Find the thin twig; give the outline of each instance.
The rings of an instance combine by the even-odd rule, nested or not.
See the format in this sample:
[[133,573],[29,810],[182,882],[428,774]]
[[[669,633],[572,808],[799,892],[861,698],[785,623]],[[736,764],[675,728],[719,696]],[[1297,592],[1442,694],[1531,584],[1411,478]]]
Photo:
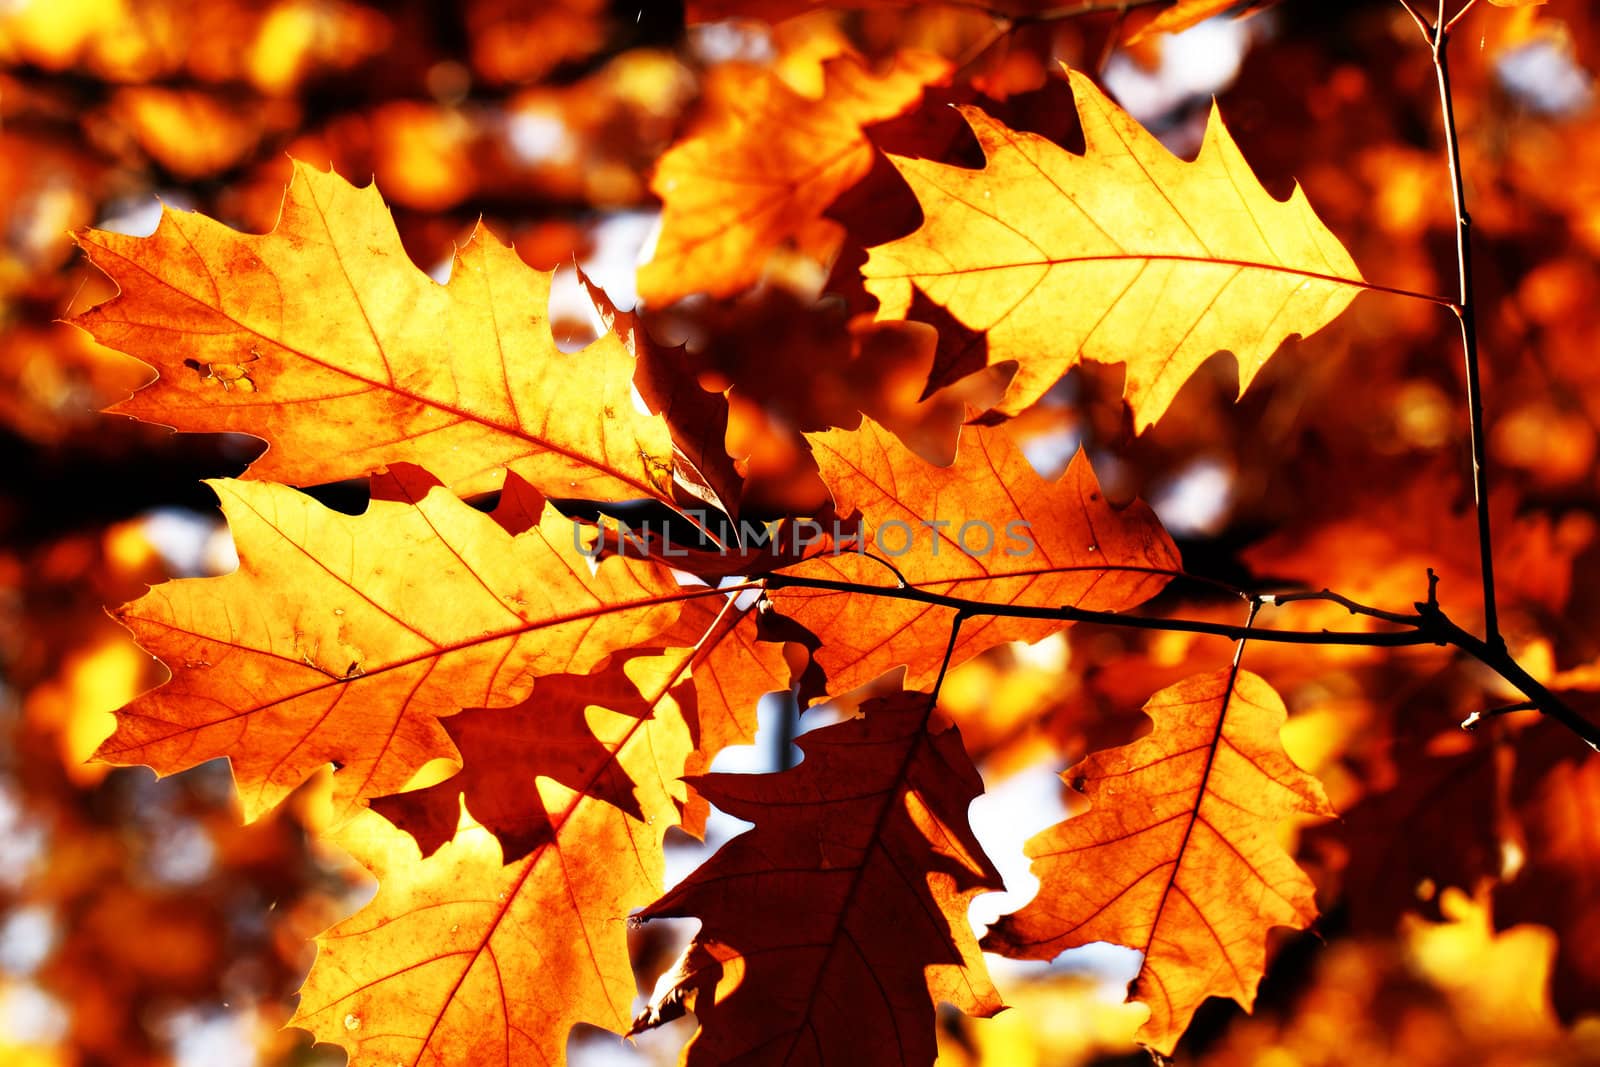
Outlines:
[[[1078,608],[1070,605],[1050,607],[985,602],[933,592],[913,586],[886,587],[776,572],[762,579],[769,591],[789,588],[871,596],[915,602],[954,609],[964,618],[986,616],[1097,623],[1113,627],[1164,632],[1190,632],[1240,640],[1323,646],[1412,647],[1431,645],[1454,648],[1467,653],[1522,692],[1540,712],[1562,724],[1600,753],[1600,727],[1586,720],[1519,665],[1503,644],[1493,645],[1462,628],[1442,612],[1437,602],[1432,572],[1428,600],[1416,602],[1414,615],[1374,608],[1330,592],[1273,596],[1271,601],[1320,599],[1340,604],[1355,614],[1368,616],[1403,627],[1394,631],[1363,632],[1262,629],[1203,620],[1139,616]],[[1268,598],[1252,598],[1253,607]]]
[[1261,607],[1268,602],[1266,598],[1256,597],[1250,599],[1247,617],[1243,627],[1245,634],[1241,636],[1237,644],[1232,662],[1232,669],[1234,678],[1228,687],[1231,694],[1238,673],[1242,666],[1242,660],[1245,647],[1253,626]]
[[1413,5],[1412,0],[1399,0],[1400,4],[1412,18],[1425,39],[1431,44],[1433,37],[1433,28],[1424,15]]
[[1463,7],[1454,16],[1444,23],[1444,29],[1446,34],[1476,6],[1478,0],[1467,0]]
[[[833,579],[776,573],[764,578],[769,590],[796,588],[898,599],[954,609],[969,615],[1035,619],[1069,622],[1093,622],[1121,628],[1200,633],[1238,640],[1247,632],[1244,626],[1201,620],[1138,616],[1079,608],[1068,605],[1047,607],[985,602],[932,592],[913,585],[904,587],[874,586]],[[1362,632],[1271,630],[1256,629],[1248,631],[1252,639],[1280,643],[1374,647],[1402,647],[1444,643],[1422,630],[1423,620],[1420,615],[1406,619],[1411,629],[1387,632]]]
[[1322,601],[1331,602],[1343,607],[1353,615],[1362,615],[1401,625],[1415,625],[1419,616],[1409,614],[1393,612],[1361,604],[1325,588],[1321,591],[1260,595],[1259,600],[1265,604],[1279,606],[1302,601]]
[[1515,712],[1540,710],[1534,701],[1523,701],[1474,712],[1461,722],[1460,727],[1463,731],[1474,732],[1485,721]]
[[861,555],[865,558],[873,560],[889,570],[894,576],[899,586],[905,588],[909,583],[904,574],[890,561],[872,552],[862,552]]
[[1596,752],[1600,752],[1600,727],[1585,719],[1531,675],[1512,657],[1503,643],[1492,645],[1459,627],[1434,605],[1418,604],[1427,629],[1440,638],[1442,642],[1460,649],[1476,659],[1524,694],[1542,714],[1561,723],[1580,737]]
[[1459,286],[1459,299],[1456,310],[1460,328],[1465,369],[1478,540],[1486,638],[1491,646],[1504,649],[1504,639],[1500,632],[1495,592],[1486,447],[1470,243],[1471,219],[1465,205],[1465,195],[1448,62],[1449,31],[1444,21],[1444,1],[1440,2],[1440,18],[1433,37],[1432,54],[1437,76],[1456,220]]

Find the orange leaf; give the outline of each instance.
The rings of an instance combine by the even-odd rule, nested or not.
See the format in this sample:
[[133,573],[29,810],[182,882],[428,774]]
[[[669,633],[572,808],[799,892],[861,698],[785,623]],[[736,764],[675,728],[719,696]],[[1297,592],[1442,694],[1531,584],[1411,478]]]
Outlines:
[[[636,818],[644,819],[643,802],[633,796],[633,782],[615,760],[615,753],[592,734],[586,712],[593,706],[641,720],[670,714],[684,721],[694,751],[671,767],[661,766],[667,784],[654,787],[677,795],[683,791],[674,782],[681,773],[704,770],[724,746],[753,743],[757,724],[756,705],[763,694],[788,689],[781,643],[758,641],[755,605],[740,606],[740,597],[704,597],[684,603],[682,616],[666,640],[682,639],[685,647],[618,652],[606,668],[589,675],[556,675],[540,679],[531,696],[516,707],[469,710],[443,724],[464,764],[459,774],[425,789],[374,800],[371,806],[414,836],[428,856],[455,834],[462,799],[475,818],[499,838],[506,862],[514,862],[550,840],[553,831],[547,811],[528,801],[527,782],[542,775],[609,803]],[[684,797],[673,820],[695,835],[703,832],[705,805]]]
[[[584,713],[598,754],[571,785],[528,773],[518,795],[544,821],[544,832],[523,857],[505,866],[493,833],[469,824],[425,860],[412,840],[373,812],[364,812],[340,834],[340,841],[380,878],[379,894],[364,910],[320,935],[318,954],[292,1023],[350,1051],[350,1067],[389,1067],[393,1064],[562,1063],[570,1027],[585,1022],[617,1032],[626,1031],[636,986],[628,955],[627,914],[659,893],[663,872],[662,835],[675,821],[684,786],[675,780],[691,747],[683,717],[669,704],[653,717],[639,718],[593,706]],[[638,806],[633,815],[598,797],[603,777],[631,780]],[[671,670],[658,661],[633,661],[627,668],[633,685],[651,689]]]
[[167,582],[117,612],[144,647],[166,661],[174,677],[120,711],[117,730],[97,755],[116,764],[146,763],[167,774],[225,754],[231,759],[247,819],[267,811],[325,763],[337,763],[337,793],[345,802],[397,792],[426,761],[455,754],[437,719],[471,706],[504,706],[525,698],[537,675],[588,672],[615,650],[648,640],[673,623],[679,601],[706,591],[682,588],[658,571],[605,562],[594,576],[571,546],[571,523],[547,507],[541,525],[515,538],[437,485],[414,504],[375,500],[362,516],[343,516],[282,485],[213,480],[238,547],[240,567],[225,577]]
[[[756,705],[761,696],[771,692],[786,692],[791,687],[790,671],[784,656],[784,642],[790,638],[779,623],[746,593],[724,603],[712,598],[699,598],[685,602],[679,620],[664,640],[690,646],[662,653],[682,659],[694,683],[693,698],[681,701],[695,747],[685,767],[689,774],[705,771],[723,747],[754,744],[757,726]],[[698,834],[702,828],[690,819],[684,827]]]
[[577,354],[562,354],[553,343],[547,316],[550,275],[525,266],[512,249],[481,228],[456,256],[450,283],[441,287],[410,262],[375,186],[357,189],[337,176],[296,163],[276,229],[265,235],[243,235],[201,215],[166,210],[154,235],[140,239],[91,229],[78,237],[93,262],[118,282],[120,295],[73,320],[102,342],[156,366],[161,377],[113,410],[187,431],[235,431],[262,437],[272,445],[246,476],[306,486],[360,476],[396,462],[418,462],[462,494],[498,488],[506,466],[554,497],[670,499],[671,446],[664,423],[635,409],[632,397],[634,362],[617,336],[608,334]]
[[726,397],[703,389],[689,368],[684,346],[667,347],[656,344],[635,312],[618,310],[607,294],[579,269],[578,276],[606,328],[620,338],[637,363],[635,384],[647,404],[664,418],[671,436],[677,483],[687,504],[700,500],[737,521],[744,482],[726,448],[729,412]]
[[1275,200],[1259,185],[1215,111],[1198,159],[1181,162],[1079,72],[1069,71],[1087,148],[1079,157],[1035,135],[1013,131],[973,107],[961,109],[983,148],[988,166],[975,171],[920,159],[890,157],[922,203],[925,223],[910,236],[873,248],[863,269],[868,290],[881,301],[880,318],[906,318],[919,291],[971,329],[985,331],[989,364],[1015,360],[1019,369],[997,410],[1015,415],[1038,399],[1063,373],[1083,359],[1127,365],[1125,395],[1141,431],[1161,416],[1189,375],[1217,350],[1230,349],[1238,359],[1241,391],[1289,334],[1311,334],[1333,320],[1366,286],[1348,253],[1316,217],[1299,188],[1286,203]]
[[1128,745],[1093,755],[1068,773],[1092,804],[1091,810],[1037,835],[1026,848],[1041,883],[1039,896],[1022,910],[1002,919],[984,939],[984,948],[1023,958],[1049,959],[1065,950],[1101,940],[1140,949],[1145,959],[1129,993],[1152,1011],[1138,1035],[1150,1047],[1170,1055],[1194,1012],[1208,996],[1228,996],[1250,1009],[1265,966],[1266,933],[1271,926],[1307,927],[1316,916],[1313,885],[1277,841],[1277,824],[1292,815],[1334,815],[1319,782],[1292,764],[1277,737],[1287,715],[1278,695],[1258,676],[1232,668],[1185,680],[1154,695],[1144,709],[1154,723],[1153,733]]
[[702,129],[675,145],[661,159],[650,187],[664,202],[660,234],[653,258],[638,271],[638,292],[652,304],[667,303],[701,290],[723,297],[753,285],[760,278],[767,255],[785,241],[814,235],[825,207],[869,172],[875,154],[861,127],[894,116],[918,100],[925,85],[942,77],[949,68],[943,59],[927,54],[903,51],[885,73],[874,75],[856,55],[839,56],[825,63],[826,81],[821,99],[811,99],[788,87],[774,71],[729,64],[714,70],[708,90],[712,116]]
[[[1158,34],[1180,32],[1192,27],[1205,20],[1240,7],[1240,0],[1178,0],[1126,37],[1126,42],[1130,47]],[[1252,3],[1246,13],[1252,13],[1259,7],[1260,3]]]
[[[840,515],[859,508],[869,549],[891,561],[914,589],[999,603],[1120,611],[1154,596],[1182,564],[1176,549],[1152,512],[1140,502],[1118,511],[1104,499],[1087,458],[1080,452],[1059,481],[1051,483],[1039,476],[1002,430],[973,426],[964,431],[953,467],[928,465],[879,424],[865,418],[859,431],[833,431],[808,438]],[[831,692],[839,695],[901,664],[909,665],[909,684],[920,685],[938,673],[951,623],[949,610],[923,603],[793,587],[773,592],[777,607],[823,640],[818,659],[829,678]],[[952,664],[1005,640],[1036,640],[1061,627],[1061,622],[980,616],[963,625]],[[793,575],[889,586],[894,578],[883,564],[848,549],[792,568]]]
[[642,917],[698,916],[704,925],[687,955],[682,983],[653,1004],[635,1028],[653,1026],[691,1007],[702,1026],[686,1052],[686,1062],[698,1064],[932,1064],[935,1055],[934,1006],[944,1000],[972,1014],[989,1015],[1001,1009],[965,915],[971,897],[1003,885],[968,825],[967,809],[983,787],[954,727],[928,729],[928,694],[904,693],[864,704],[865,717],[806,734],[798,742],[807,755],[800,767],[775,775],[716,774],[692,781],[720,809],[757,825],[730,842],[681,884],[642,912]]

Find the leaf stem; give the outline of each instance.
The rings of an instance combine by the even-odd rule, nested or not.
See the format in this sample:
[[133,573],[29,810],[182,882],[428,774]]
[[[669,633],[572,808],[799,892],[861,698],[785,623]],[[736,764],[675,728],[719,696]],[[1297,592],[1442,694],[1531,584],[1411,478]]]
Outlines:
[[[1455,309],[1460,325],[1465,371],[1475,500],[1486,639],[1490,646],[1504,651],[1505,643],[1499,627],[1494,576],[1487,462],[1471,253],[1471,219],[1465,205],[1465,194],[1448,61],[1449,27],[1456,20],[1444,21],[1444,4],[1441,0],[1439,21],[1435,25],[1432,40],[1432,54],[1437,78],[1455,213],[1459,290],[1459,299]],[[1470,1],[1456,16],[1457,20],[1473,6]]]

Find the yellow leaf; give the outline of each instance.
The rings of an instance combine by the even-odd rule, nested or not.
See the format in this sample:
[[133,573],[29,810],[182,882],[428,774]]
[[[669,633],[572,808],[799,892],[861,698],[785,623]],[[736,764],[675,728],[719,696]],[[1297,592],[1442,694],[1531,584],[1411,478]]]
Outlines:
[[973,107],[961,109],[987,155],[987,167],[975,171],[924,160],[891,157],[922,203],[925,224],[909,236],[872,249],[863,270],[868,290],[880,300],[880,318],[906,318],[918,291],[986,338],[988,364],[1015,361],[1019,368],[997,410],[1012,415],[1029,406],[1080,360],[1127,364],[1125,395],[1141,431],[1161,416],[1190,374],[1219,349],[1235,353],[1242,390],[1287,336],[1312,334],[1333,320],[1367,286],[1343,245],[1320,223],[1298,187],[1288,201],[1276,201],[1260,186],[1215,111],[1197,160],[1181,162],[1078,71],[1071,78],[1086,143],[1085,155],[1075,155],[1035,135],[1013,131]]

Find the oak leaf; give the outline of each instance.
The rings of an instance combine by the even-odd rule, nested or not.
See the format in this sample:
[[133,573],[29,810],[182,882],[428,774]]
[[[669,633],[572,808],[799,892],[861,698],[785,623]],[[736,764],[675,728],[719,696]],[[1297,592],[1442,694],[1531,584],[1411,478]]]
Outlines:
[[112,410],[187,431],[249,433],[270,443],[246,477],[306,486],[362,476],[397,462],[418,463],[462,494],[499,488],[503,467],[520,474],[549,496],[606,499],[671,496],[672,452],[665,423],[636,409],[632,397],[634,362],[619,338],[609,333],[578,353],[564,354],[556,348],[546,317],[551,275],[532,269],[481,226],[456,255],[449,284],[441,287],[409,260],[376,187],[356,188],[337,176],[296,163],[276,228],[264,235],[241,234],[201,215],[166,209],[155,233],[144,239],[91,229],[78,236],[90,259],[119,285],[120,295],[73,320],[102,343],[155,365],[161,377]]
[[[677,765],[660,765],[664,780],[651,782],[649,788],[678,796],[677,776],[704,770],[724,746],[754,742],[759,697],[789,687],[782,643],[760,633],[756,604],[736,595],[686,600],[676,625],[661,639],[678,647],[621,651],[604,668],[588,675],[556,675],[540,679],[530,697],[512,708],[470,709],[443,724],[462,759],[461,772],[426,789],[374,800],[371,806],[414,836],[427,857],[455,834],[462,800],[476,820],[498,837],[507,863],[514,862],[550,840],[554,829],[544,808],[528,802],[527,783],[541,775],[607,802],[641,820],[645,803],[614,753],[588,726],[587,709],[594,707],[642,720],[664,715],[681,718],[693,749]],[[705,803],[691,794],[680,798],[676,822],[695,835],[703,832]]]
[[859,56],[847,54],[826,61],[823,94],[814,100],[789,87],[774,71],[728,64],[713,71],[709,86],[710,112],[702,127],[663,155],[650,184],[663,203],[661,230],[652,258],[638,272],[638,292],[652,304],[666,303],[700,291],[726,297],[759,281],[767,255],[788,239],[813,247],[838,227],[821,219],[824,208],[869,172],[875,154],[861,127],[896,115],[918,100],[924,86],[947,73],[947,62],[931,54],[901,52],[886,71],[874,73]]
[[1277,738],[1287,716],[1281,700],[1263,679],[1235,667],[1185,680],[1154,695],[1144,709],[1155,725],[1151,735],[1125,746],[1095,754],[1068,772],[1069,780],[1088,797],[1091,809],[1034,837],[1026,847],[1041,885],[1037,899],[991,928],[983,947],[1019,958],[1050,959],[1065,950],[1100,940],[1139,949],[1145,955],[1129,995],[1148,1004],[1151,1015],[1138,1034],[1144,1044],[1170,1055],[1199,1005],[1209,996],[1230,996],[1248,1009],[1265,968],[1266,933],[1273,926],[1307,927],[1316,916],[1313,885],[1277,841],[1277,823],[1293,815],[1334,815],[1319,782],[1293,765]]
[[[913,590],[1016,605],[1122,611],[1153,597],[1182,565],[1176,548],[1148,507],[1138,501],[1118,511],[1104,498],[1087,457],[1080,452],[1058,482],[1040,477],[1002,430],[972,425],[963,435],[952,467],[928,465],[879,424],[865,418],[859,431],[833,431],[808,438],[838,515],[862,514],[862,546],[890,561]],[[823,639],[818,659],[836,696],[904,663],[911,685],[920,685],[938,673],[951,623],[950,609],[918,602],[787,586],[772,593],[776,607]],[[994,644],[1012,640],[1037,640],[1063,625],[1058,621],[981,616],[965,622],[955,647],[952,665]],[[788,572],[797,576],[893,587],[894,577],[883,563],[848,549],[806,562]]]
[[635,384],[649,408],[661,415],[670,430],[678,486],[686,503],[702,502],[738,521],[744,481],[727,449],[728,407],[726,397],[702,388],[694,374],[689,372],[687,354],[683,346],[664,346],[656,343],[635,311],[622,311],[580,268],[578,275],[605,327],[620,338],[636,362]]
[[[412,838],[369,810],[347,824],[337,839],[380,879],[379,893],[365,909],[323,933],[292,1024],[348,1049],[351,1067],[388,1067],[393,1064],[561,1063],[571,1026],[584,1022],[620,1033],[627,1029],[636,985],[628,953],[627,916],[660,892],[664,866],[661,837],[675,822],[684,787],[676,779],[692,746],[684,720],[673,706],[644,719],[592,705],[584,714],[594,745],[580,772],[561,781],[528,773],[518,797],[543,825],[521,858],[503,865],[501,849],[491,831],[465,821],[451,840],[424,859]],[[653,689],[672,671],[659,662],[636,660],[625,667],[634,685]],[[623,780],[634,784],[632,812],[601,798],[617,795]]]
[[954,727],[928,724],[930,696],[909,692],[865,703],[863,717],[806,734],[797,741],[806,754],[800,766],[776,775],[715,774],[691,780],[719,809],[757,825],[728,843],[682,883],[641,913],[643,919],[698,916],[703,925],[685,958],[680,987],[665,991],[635,1026],[644,1029],[691,1008],[702,1027],[684,1053],[687,1064],[931,1064],[935,1058],[934,1005],[948,1001],[970,1014],[990,1015],[1002,1008],[965,917],[971,897],[1003,885],[968,824],[967,809],[983,787]]
[[539,526],[515,538],[438,485],[412,504],[376,499],[362,516],[341,515],[286,487],[272,484],[213,480],[238,548],[240,568],[224,577],[170,581],[117,611],[144,648],[160,657],[173,673],[171,680],[125,707],[98,757],[120,764],[146,763],[167,774],[219,756],[229,756],[247,818],[272,807],[320,767],[333,761],[337,793],[345,802],[397,792],[427,760],[455,755],[437,720],[471,706],[506,706],[526,697],[537,675],[588,672],[615,650],[648,641],[674,623],[678,602],[706,591],[685,588],[653,570],[604,562],[594,575],[572,546],[570,522],[548,507]]
[[1231,350],[1238,361],[1241,391],[1289,334],[1310,335],[1329,323],[1367,286],[1346,250],[1318,219],[1298,188],[1286,203],[1274,200],[1257,182],[1215,110],[1197,160],[1181,162],[1079,72],[1068,71],[1087,147],[1079,156],[1035,135],[1011,130],[972,106],[960,109],[983,147],[987,166],[976,171],[921,159],[890,157],[921,202],[926,221],[916,233],[872,249],[862,272],[884,318],[906,318],[919,292],[971,329],[985,332],[988,364],[1015,361],[1018,369],[997,411],[1014,415],[1033,403],[1079,360],[1126,364],[1125,396],[1141,431],[1162,415],[1188,376],[1218,350]]

